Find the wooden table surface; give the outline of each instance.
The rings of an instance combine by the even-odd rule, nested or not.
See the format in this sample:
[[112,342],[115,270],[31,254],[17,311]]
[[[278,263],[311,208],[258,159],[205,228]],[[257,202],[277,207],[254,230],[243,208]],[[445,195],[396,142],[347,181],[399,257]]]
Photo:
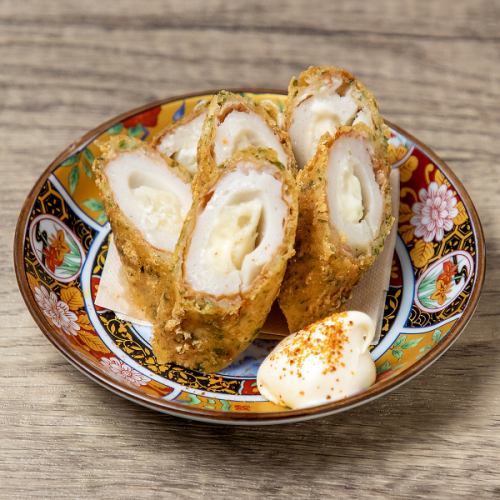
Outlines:
[[[0,350],[0,497],[95,497],[251,498],[256,497],[443,497],[500,496],[500,212],[498,147],[500,139],[500,2],[492,0],[347,1],[343,2],[291,1],[73,1],[0,0]],[[69,365],[43,336],[28,313],[15,283],[12,255],[14,227],[22,203],[39,174],[58,153],[87,130],[124,110],[170,95],[209,88],[244,86],[286,87],[290,77],[312,63],[341,64],[359,76],[377,95],[383,114],[431,146],[451,165],[471,194],[484,225],[488,254],[488,269],[480,306],[462,337],[442,359],[422,375],[385,398],[349,412],[316,421],[278,427],[232,428],[194,423],[154,413],[126,401],[97,386]]]

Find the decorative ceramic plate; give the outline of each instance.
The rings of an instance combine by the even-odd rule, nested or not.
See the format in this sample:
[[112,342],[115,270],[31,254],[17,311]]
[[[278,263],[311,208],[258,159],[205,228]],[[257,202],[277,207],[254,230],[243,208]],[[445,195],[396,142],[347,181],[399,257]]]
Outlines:
[[[376,363],[378,376],[375,384],[363,393],[337,402],[303,410],[286,410],[267,401],[258,392],[255,379],[258,366],[276,342],[259,339],[232,365],[216,375],[195,372],[175,365],[158,363],[151,348],[149,329],[120,320],[112,311],[97,307],[94,302],[107,252],[110,228],[89,168],[99,151],[98,140],[121,132],[145,140],[171,122],[179,119],[201,99],[211,97],[207,94],[177,97],[154,103],[126,113],[99,126],[58,156],[39,179],[25,202],[18,222],[15,243],[15,266],[19,285],[30,312],[48,339],[78,368],[90,378],[116,393],[145,406],[162,412],[204,421],[259,424],[297,421],[336,413],[373,400],[406,382],[431,364],[457,339],[475,309],[483,280],[485,255],[482,229],[474,207],[464,188],[450,169],[430,150],[399,128],[390,124],[390,154],[394,169],[399,167],[401,180],[399,230],[392,268],[390,289],[386,300],[381,340],[371,353]],[[265,100],[279,112],[283,106],[284,96],[274,91],[242,91],[258,101]]]

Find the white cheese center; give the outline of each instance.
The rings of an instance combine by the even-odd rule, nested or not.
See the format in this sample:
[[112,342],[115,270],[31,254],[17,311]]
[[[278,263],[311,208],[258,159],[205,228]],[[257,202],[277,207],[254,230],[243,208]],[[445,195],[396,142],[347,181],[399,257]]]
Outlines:
[[175,248],[182,226],[185,217],[191,205],[192,199],[190,185],[184,182],[172,172],[162,159],[149,156],[140,151],[133,151],[124,153],[109,162],[105,171],[116,202],[121,210],[125,215],[151,245],[161,250],[172,252]]
[[256,113],[236,111],[231,111],[218,126],[216,131],[214,148],[215,160],[218,165],[229,159],[237,152],[245,149],[251,146],[271,148],[276,152],[279,160],[283,165],[287,165],[287,156],[278,137],[264,119]]
[[337,229],[348,245],[358,252],[364,252],[368,250],[372,242],[379,234],[382,221],[383,209],[383,200],[380,188],[375,178],[371,157],[366,140],[352,137],[340,137],[332,146],[329,153],[327,172],[327,194],[330,224]]
[[140,226],[143,230],[148,240],[160,248],[164,247],[167,243],[165,240],[164,235],[168,233],[180,233],[184,218],[182,203],[177,196],[171,192],[154,188],[146,185],[142,185],[131,190],[134,197],[137,203],[138,215],[140,219]]
[[356,91],[351,88],[343,95],[337,94],[334,87],[328,86],[323,86],[315,93],[301,102],[293,112],[289,132],[293,150],[300,168],[304,166],[315,154],[320,138],[326,133],[334,135],[339,127],[363,122],[371,128],[372,124],[371,114],[368,109],[362,108]]
[[177,161],[187,168],[191,174],[195,174],[198,168],[197,161],[197,147],[202,131],[203,123],[207,113],[203,113],[186,123],[177,127],[163,137],[161,141],[158,145],[158,149],[167,156]]
[[236,169],[223,177],[216,186],[210,199],[198,217],[184,264],[185,280],[196,290],[217,296],[234,294],[247,290],[266,264],[271,259],[284,238],[284,224],[289,210],[282,196],[282,182],[274,177],[277,168],[270,164],[265,170],[256,170],[251,162],[241,161]]
[[258,233],[258,227],[262,211],[262,204],[258,198],[253,200],[236,205],[230,205],[222,212],[211,233],[208,244],[207,253],[210,262],[217,271],[224,274],[228,274],[234,271],[241,271],[245,256],[254,250]]
[[340,181],[341,185],[340,200],[343,211],[343,215],[346,221],[352,224],[359,223],[363,217],[364,211],[361,184],[354,172],[354,163],[350,156],[347,161],[341,166]]

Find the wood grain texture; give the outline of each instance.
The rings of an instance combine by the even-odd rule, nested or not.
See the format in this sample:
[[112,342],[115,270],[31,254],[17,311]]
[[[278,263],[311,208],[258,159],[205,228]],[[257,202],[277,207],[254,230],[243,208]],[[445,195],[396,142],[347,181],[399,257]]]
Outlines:
[[[162,497],[191,498],[324,497],[355,498],[396,497],[415,498],[496,497],[500,496],[500,242],[498,141],[500,136],[500,3],[494,0],[337,2],[266,0],[252,1],[76,1],[0,0],[0,353],[0,498],[113,498]],[[426,373],[385,398],[345,414],[311,422],[270,428],[226,428],[183,421],[137,407],[97,386],[71,367],[43,337],[26,310],[15,283],[11,253],[15,222],[23,200],[41,171],[58,153],[87,130],[118,113],[157,98],[206,88],[255,85],[285,88],[291,75],[316,63],[332,63],[349,68],[373,90],[385,115],[431,146],[455,169],[475,202],[484,225],[488,255],[486,282],[478,311],[458,343]]]

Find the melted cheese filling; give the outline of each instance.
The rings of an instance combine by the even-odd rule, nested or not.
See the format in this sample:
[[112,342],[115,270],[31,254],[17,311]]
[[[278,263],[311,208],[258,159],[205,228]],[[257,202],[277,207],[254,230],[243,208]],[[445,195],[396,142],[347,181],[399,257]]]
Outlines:
[[353,224],[359,223],[363,217],[364,213],[363,199],[361,185],[360,181],[354,172],[355,164],[351,155],[341,167],[341,181],[342,189],[339,195],[342,208],[342,215],[347,222]]
[[343,95],[337,94],[334,87],[324,85],[318,92],[303,100],[294,110],[289,132],[293,150],[300,168],[304,166],[315,154],[320,138],[326,133],[334,135],[339,127],[363,122],[371,128],[373,124],[369,110],[361,107],[356,92],[351,88]]
[[137,203],[137,209],[140,220],[139,224],[146,236],[146,239],[159,248],[169,246],[163,236],[169,232],[179,234],[182,227],[185,214],[182,213],[182,204],[177,195],[171,192],[155,188],[145,185],[141,185],[130,190]]
[[366,252],[373,241],[379,234],[383,212],[383,201],[379,186],[374,175],[371,157],[365,140],[351,137],[340,137],[331,147],[328,160],[327,175],[327,195],[331,226],[336,228],[349,246],[359,252]]
[[207,253],[210,257],[211,263],[217,271],[223,274],[228,274],[234,271],[241,271],[245,257],[255,249],[256,242],[258,235],[258,227],[262,212],[262,203],[258,198],[250,201],[235,205],[228,205],[226,209],[221,214],[219,220],[215,223],[208,242]]
[[277,168],[269,164],[265,170],[256,170],[250,161],[241,161],[235,170],[224,176],[217,185],[209,201],[198,217],[184,264],[185,279],[196,290],[215,295],[227,295],[246,291],[281,244],[284,236],[284,224],[289,209],[282,197],[282,183],[273,176]]

